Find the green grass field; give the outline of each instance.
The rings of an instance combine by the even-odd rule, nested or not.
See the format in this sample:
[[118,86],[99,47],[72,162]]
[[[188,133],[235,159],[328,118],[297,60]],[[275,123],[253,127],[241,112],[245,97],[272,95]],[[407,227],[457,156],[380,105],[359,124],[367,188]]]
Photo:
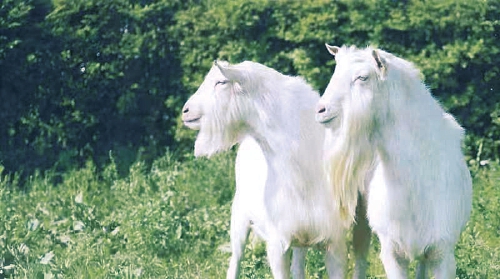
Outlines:
[[[120,178],[114,163],[99,171],[90,162],[85,168],[62,174],[51,172],[33,175],[22,186],[18,176],[2,174],[0,185],[0,278],[212,278],[224,278],[230,254],[227,250],[229,239],[230,204],[234,190],[233,153],[229,152],[208,160],[204,159],[183,158],[182,163],[169,154],[159,159],[149,168],[139,162],[132,166],[127,176]],[[471,219],[456,249],[457,271],[458,278],[500,278],[500,170],[498,163],[485,166],[471,167],[474,178],[474,206]],[[243,263],[242,278],[271,278],[263,244],[252,243],[247,246],[246,257]],[[321,252],[310,250],[307,260],[308,278],[326,278]],[[385,278],[383,269],[378,257],[379,246],[375,237],[371,247],[369,272],[370,278]],[[350,260],[349,272],[353,264]]]

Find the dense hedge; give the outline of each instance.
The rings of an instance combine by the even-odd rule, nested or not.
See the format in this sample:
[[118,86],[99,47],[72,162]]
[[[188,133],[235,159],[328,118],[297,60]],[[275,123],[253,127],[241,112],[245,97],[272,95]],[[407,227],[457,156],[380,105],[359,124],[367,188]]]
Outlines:
[[187,97],[194,92],[215,58],[232,61],[255,60],[288,74],[303,75],[319,92],[324,89],[333,70],[334,62],[322,46],[325,42],[336,44],[375,45],[412,61],[422,69],[426,82],[436,96],[459,120],[468,129],[467,155],[480,160],[497,158],[500,151],[500,69],[500,2],[495,0],[469,1],[442,0],[410,1],[376,0],[356,1],[188,0],[108,0],[4,0],[0,5],[0,161],[7,169],[31,171],[36,168],[50,167],[55,163],[64,168],[92,159],[101,163],[111,149],[120,161],[134,161],[138,155],[147,160],[155,157],[167,148],[183,153],[190,144],[191,132],[187,137],[178,122],[180,108]]

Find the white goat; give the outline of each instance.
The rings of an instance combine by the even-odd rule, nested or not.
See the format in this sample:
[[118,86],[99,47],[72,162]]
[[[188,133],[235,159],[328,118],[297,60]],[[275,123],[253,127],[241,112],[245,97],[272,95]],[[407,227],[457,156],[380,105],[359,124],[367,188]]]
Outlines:
[[[334,139],[329,145],[331,159],[329,163],[334,196],[338,197],[342,210],[352,220],[358,191],[368,191],[367,212],[370,225],[379,238],[381,245],[381,258],[388,278],[407,278],[407,268],[410,260],[418,260],[417,278],[427,278],[428,269],[432,269],[436,278],[455,278],[454,247],[470,215],[472,200],[472,186],[470,174],[460,149],[464,131],[451,115],[444,112],[420,79],[420,73],[412,64],[389,53],[371,48],[362,49],[326,46],[336,60],[336,68],[330,82],[318,104],[316,119],[327,127],[327,131]],[[373,173],[373,179],[365,190],[365,179],[368,173]]]
[[[294,278],[304,278],[304,264],[307,246],[319,246],[326,251],[325,260],[329,278],[344,278],[346,260],[345,229],[339,225],[339,216],[322,165],[323,154],[324,128],[314,121],[314,109],[320,96],[302,78],[285,76],[272,69],[260,64],[247,61],[236,65],[230,65],[226,62],[216,62],[195,94],[188,100],[183,109],[183,120],[186,126],[200,130],[195,143],[195,156],[208,156],[240,143],[236,161],[236,191],[232,207],[231,226],[231,243],[232,253],[227,278],[237,278],[250,226],[266,242],[268,259],[274,278],[289,278],[290,262],[290,246],[296,247],[293,252],[292,271]],[[360,278],[364,277],[370,233],[366,222],[366,228],[357,229],[356,273]]]

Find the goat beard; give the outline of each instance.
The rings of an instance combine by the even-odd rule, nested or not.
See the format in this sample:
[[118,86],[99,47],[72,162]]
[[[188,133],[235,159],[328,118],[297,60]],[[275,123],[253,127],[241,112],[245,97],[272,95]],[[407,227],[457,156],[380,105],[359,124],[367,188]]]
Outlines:
[[232,123],[221,119],[217,119],[211,123],[202,118],[201,126],[195,142],[194,153],[195,157],[199,157],[203,156],[210,157],[215,154],[229,149],[239,141],[242,128],[241,123],[235,122]]
[[358,199],[358,193],[365,193],[367,178],[375,165],[376,151],[372,136],[376,125],[376,121],[368,115],[345,115],[344,120],[333,139],[334,144],[328,156],[326,167],[328,178],[333,190],[333,194],[339,208],[340,216],[347,228],[355,221],[356,208]]

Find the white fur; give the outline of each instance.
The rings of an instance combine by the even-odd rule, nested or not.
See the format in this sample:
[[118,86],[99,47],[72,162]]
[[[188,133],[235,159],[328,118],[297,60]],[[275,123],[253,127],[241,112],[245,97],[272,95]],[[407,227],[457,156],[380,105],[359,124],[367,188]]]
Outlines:
[[[239,266],[250,226],[266,242],[268,258],[274,278],[289,278],[290,266],[290,247],[318,246],[326,250],[326,264],[330,278],[344,278],[346,260],[345,229],[339,225],[339,216],[322,167],[324,130],[314,119],[314,107],[320,96],[302,78],[285,76],[272,69],[260,64],[248,61],[235,65],[219,62],[214,65],[197,91],[186,103],[183,110],[183,120],[188,127],[200,129],[195,145],[195,156],[208,156],[240,143],[236,161],[236,191],[232,207],[231,226],[231,239],[232,253],[227,278],[237,278],[239,271]],[[304,278],[305,248],[295,248],[291,269],[295,278]],[[360,262],[365,261],[366,253],[360,257]],[[361,273],[364,277],[364,265],[360,265]]]
[[[407,267],[410,260],[419,260],[417,278],[427,278],[428,269],[432,269],[436,278],[455,278],[454,247],[470,215],[472,200],[472,186],[470,174],[463,157],[461,146],[464,132],[452,116],[446,113],[431,95],[421,80],[419,71],[410,63],[386,52],[370,48],[362,49],[327,46],[328,50],[335,55],[337,66],[330,82],[318,105],[317,120],[327,125],[327,134],[335,135],[335,140],[327,145],[330,150],[332,165],[341,158],[347,168],[340,166],[332,168],[332,180],[338,183],[334,188],[347,193],[339,196],[341,204],[346,205],[351,216],[354,200],[352,186],[362,190],[367,186],[362,181],[368,172],[373,172],[373,178],[368,186],[368,216],[370,225],[381,241],[381,258],[388,278],[407,278]],[[362,171],[345,174],[354,169]],[[347,181],[355,183],[342,184]]]

